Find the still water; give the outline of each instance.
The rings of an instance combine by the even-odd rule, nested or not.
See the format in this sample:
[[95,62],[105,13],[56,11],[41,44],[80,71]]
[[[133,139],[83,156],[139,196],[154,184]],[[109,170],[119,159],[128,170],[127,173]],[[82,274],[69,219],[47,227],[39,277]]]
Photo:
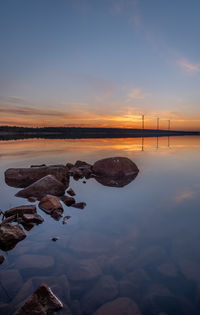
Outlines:
[[[29,204],[27,200],[15,197],[18,189],[7,186],[4,181],[4,171],[11,167],[28,167],[33,164],[64,164],[81,160],[92,163],[101,158],[116,156],[128,157],[135,162],[140,171],[136,179],[123,188],[104,187],[94,179],[90,179],[85,183],[71,179],[70,186],[76,193],[76,202],[82,201],[88,203],[84,210],[64,206],[64,214],[72,217],[63,225],[62,220],[56,221],[38,208],[37,212],[44,218],[44,223],[26,232],[27,237],[12,250],[4,253],[6,259],[0,267],[0,314],[12,314],[42,282],[47,283],[64,304],[66,308],[57,314],[92,314],[102,305],[119,297],[127,297],[136,302],[142,315],[170,314],[199,314],[200,298],[200,161],[200,137],[195,137],[183,137],[132,139],[52,140],[36,139],[0,142],[0,209],[5,210],[18,205]],[[58,237],[57,242],[52,242],[52,237]]]

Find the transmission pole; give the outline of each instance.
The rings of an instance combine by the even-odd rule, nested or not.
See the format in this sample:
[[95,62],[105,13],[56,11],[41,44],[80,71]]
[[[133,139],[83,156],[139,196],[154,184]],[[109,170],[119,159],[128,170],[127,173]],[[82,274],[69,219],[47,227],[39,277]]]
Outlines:
[[144,130],[144,115],[142,115],[142,130]]
[[159,116],[157,119],[157,130],[159,130]]
[[169,132],[171,128],[171,123],[169,119],[168,121],[168,128]]

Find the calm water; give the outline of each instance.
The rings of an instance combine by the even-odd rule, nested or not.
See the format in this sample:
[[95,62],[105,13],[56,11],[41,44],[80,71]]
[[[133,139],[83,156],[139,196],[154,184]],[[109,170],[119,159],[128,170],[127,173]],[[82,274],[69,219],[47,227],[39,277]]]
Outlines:
[[[11,167],[28,167],[33,164],[64,164],[81,160],[92,163],[99,159],[114,156],[127,156],[136,163],[140,171],[135,180],[123,188],[106,187],[90,178],[85,185],[82,180],[77,181],[71,180],[70,185],[76,192],[76,200],[86,202],[87,206],[82,210],[64,206],[64,215],[71,216],[66,225],[54,220],[39,209],[38,213],[45,219],[44,223],[27,232],[26,239],[17,244],[13,250],[3,253],[7,259],[0,267],[0,314],[13,314],[16,309],[33,291],[42,282],[49,284],[58,297],[70,308],[73,314],[92,314],[103,304],[118,297],[129,297],[137,303],[142,314],[199,314],[200,294],[200,162],[200,137],[172,137],[167,138],[80,140],[25,140],[0,142],[0,209],[5,210],[18,205],[29,204],[26,200],[15,197],[16,189],[7,186],[4,181],[4,171]],[[66,306],[60,314],[69,314]],[[58,242],[52,242],[51,237],[59,237]]]

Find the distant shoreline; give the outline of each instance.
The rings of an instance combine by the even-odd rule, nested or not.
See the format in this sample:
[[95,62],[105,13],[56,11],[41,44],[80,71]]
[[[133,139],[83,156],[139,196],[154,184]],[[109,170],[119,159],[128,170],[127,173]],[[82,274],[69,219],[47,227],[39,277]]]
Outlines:
[[33,138],[59,139],[76,139],[115,138],[123,138],[146,137],[152,137],[175,136],[183,136],[200,135],[200,132],[196,131],[179,131],[171,130],[139,129],[133,129],[111,128],[106,128],[72,127],[49,127],[37,128],[15,127],[7,127],[2,126],[4,127],[0,127],[0,140],[24,139]]

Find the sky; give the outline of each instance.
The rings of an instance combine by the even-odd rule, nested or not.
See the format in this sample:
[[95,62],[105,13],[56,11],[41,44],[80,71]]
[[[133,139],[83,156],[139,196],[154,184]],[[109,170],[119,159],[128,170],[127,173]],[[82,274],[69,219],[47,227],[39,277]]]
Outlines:
[[200,7],[200,0],[63,0],[1,0],[0,5],[0,125],[35,126],[76,126],[141,128],[141,115],[145,115],[145,128],[156,128],[156,118],[160,117],[160,128],[164,129],[168,127],[168,120],[171,119],[171,128],[181,130],[200,130],[200,21],[199,17]]

